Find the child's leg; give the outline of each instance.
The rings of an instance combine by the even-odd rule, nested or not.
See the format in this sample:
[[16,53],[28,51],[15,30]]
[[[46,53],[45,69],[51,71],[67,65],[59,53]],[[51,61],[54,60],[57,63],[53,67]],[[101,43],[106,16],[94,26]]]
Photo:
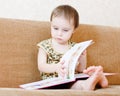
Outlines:
[[[95,71],[97,67],[98,67],[102,68],[102,70],[104,69],[100,66],[95,67],[97,66],[92,66],[90,67],[89,67],[85,70],[83,72],[91,76]],[[103,88],[107,87],[108,85],[108,81],[106,77],[105,78],[104,74],[102,74],[102,77],[100,81],[99,82],[100,86]]]
[[99,68],[96,68],[95,72],[86,80],[79,80],[72,85],[71,89],[75,89],[86,90],[94,90],[97,83],[99,82],[102,77],[101,77],[103,73],[101,68],[97,67]]

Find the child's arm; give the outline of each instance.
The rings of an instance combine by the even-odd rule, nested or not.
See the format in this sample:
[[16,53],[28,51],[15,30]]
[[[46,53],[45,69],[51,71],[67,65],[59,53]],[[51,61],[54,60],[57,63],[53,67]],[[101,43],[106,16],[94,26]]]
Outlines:
[[79,63],[76,67],[76,71],[79,72],[84,72],[82,71],[86,68],[87,62],[87,54],[86,49],[81,55],[79,58],[78,63]]
[[46,63],[47,59],[47,55],[45,51],[41,48],[39,48],[38,57],[38,68],[40,72],[50,73],[57,72],[60,76],[64,76],[65,72],[65,70],[64,61],[60,62],[57,64],[48,64]]

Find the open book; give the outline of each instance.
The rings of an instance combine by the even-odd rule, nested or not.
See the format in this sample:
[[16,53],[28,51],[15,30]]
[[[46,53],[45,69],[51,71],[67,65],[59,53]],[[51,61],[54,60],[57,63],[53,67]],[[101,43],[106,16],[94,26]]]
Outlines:
[[67,72],[68,74],[64,77],[66,78],[61,78],[60,76],[52,78],[39,81],[26,84],[24,84],[20,85],[21,88],[28,89],[37,89],[46,88],[51,86],[55,86],[57,85],[66,83],[74,81],[78,78],[88,78],[88,75],[84,74],[75,74],[75,69],[76,65],[78,62],[78,60],[83,51],[87,49],[86,48],[92,44],[93,42],[92,40],[88,40],[88,41],[81,42],[76,44],[69,50],[65,53],[61,59],[62,60],[66,61],[65,62],[65,65],[67,69],[68,67],[68,72]]

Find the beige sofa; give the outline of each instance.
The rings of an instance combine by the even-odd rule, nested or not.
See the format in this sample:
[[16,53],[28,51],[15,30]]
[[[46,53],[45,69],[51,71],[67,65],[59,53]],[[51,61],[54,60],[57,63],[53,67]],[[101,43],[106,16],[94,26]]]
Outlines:
[[[20,20],[10,19],[0,18],[0,96],[57,96],[109,96],[120,96],[120,75],[113,76],[109,76],[107,77],[109,81],[109,87],[107,88],[98,89],[94,91],[87,91],[64,89],[54,90],[56,89],[42,90],[27,90],[19,88],[20,83],[21,84],[28,83],[40,80],[39,72],[37,68],[37,52],[38,50],[36,44],[40,41],[44,39],[46,39],[50,37],[50,23],[47,22],[37,21]],[[76,31],[72,39],[77,42],[83,41],[86,40],[92,39],[96,42],[93,45],[88,48],[88,66],[93,65],[101,65],[104,67],[104,71],[107,72],[115,72],[120,73],[120,42],[120,28],[104,26],[81,24],[77,30]]]

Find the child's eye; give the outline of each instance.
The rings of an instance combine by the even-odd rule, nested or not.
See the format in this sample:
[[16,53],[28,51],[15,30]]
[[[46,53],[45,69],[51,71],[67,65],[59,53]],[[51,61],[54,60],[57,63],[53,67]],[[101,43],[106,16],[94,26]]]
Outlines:
[[67,32],[69,31],[65,29],[62,31]]
[[58,30],[58,28],[54,28],[54,30]]

